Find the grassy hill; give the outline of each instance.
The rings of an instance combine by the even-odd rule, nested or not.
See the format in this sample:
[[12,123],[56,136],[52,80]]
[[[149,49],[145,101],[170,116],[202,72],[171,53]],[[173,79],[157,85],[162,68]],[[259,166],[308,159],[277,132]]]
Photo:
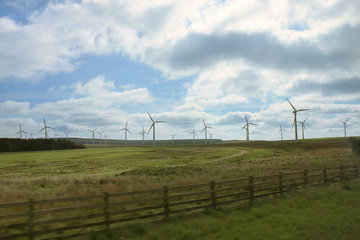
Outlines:
[[0,201],[4,202],[18,200],[25,200],[29,198],[44,199],[62,196],[84,195],[101,193],[105,191],[114,192],[161,187],[165,185],[171,186],[217,180],[246,177],[250,175],[256,176],[271,173],[284,172],[328,166],[338,166],[342,164],[352,164],[359,161],[359,157],[353,153],[348,139],[342,138],[328,139],[306,140],[296,144],[292,141],[272,141],[241,143],[226,143],[207,145],[196,145],[128,147],[93,148],[61,151],[24,152],[10,153],[0,153]]

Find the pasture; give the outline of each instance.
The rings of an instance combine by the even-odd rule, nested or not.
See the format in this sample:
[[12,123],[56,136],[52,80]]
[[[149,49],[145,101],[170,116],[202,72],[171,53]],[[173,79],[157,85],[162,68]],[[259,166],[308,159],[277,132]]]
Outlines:
[[89,145],[87,149],[33,152],[0,153],[0,202],[9,202],[25,200],[30,198],[41,199],[96,194],[104,192],[118,192],[161,187],[165,185],[171,186],[188,184],[213,180],[221,180],[266,174],[276,173],[280,171],[285,172],[328,166],[338,166],[342,164],[351,164],[358,161],[358,157],[353,154],[347,139],[343,138],[323,139],[307,140],[297,143],[292,141],[260,142],[241,143],[237,142],[226,142],[219,144],[203,145],[170,146],[148,147],[104,147]]

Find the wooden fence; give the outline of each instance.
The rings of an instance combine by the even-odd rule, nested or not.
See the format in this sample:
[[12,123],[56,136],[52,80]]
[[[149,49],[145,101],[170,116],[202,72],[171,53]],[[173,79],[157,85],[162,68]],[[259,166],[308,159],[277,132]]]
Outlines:
[[358,178],[358,165],[342,166],[315,169],[261,176],[244,178],[182,186],[168,187],[138,191],[114,193],[104,193],[99,195],[46,200],[40,200],[30,199],[26,202],[6,203],[0,204],[0,239],[41,239],[72,238],[89,232],[107,229],[121,226],[130,222],[149,221],[155,221],[185,213],[207,209],[218,209],[224,205],[236,204],[246,200],[251,205],[255,199],[271,195],[280,194],[309,186],[314,186],[347,179]]

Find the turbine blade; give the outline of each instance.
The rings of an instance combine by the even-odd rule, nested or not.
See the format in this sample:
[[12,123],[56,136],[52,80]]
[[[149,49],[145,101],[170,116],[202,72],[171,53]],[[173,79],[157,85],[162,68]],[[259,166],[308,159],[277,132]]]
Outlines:
[[308,117],[302,122],[305,123],[306,122],[309,117]]
[[153,123],[148,131],[148,134],[150,132],[153,127],[155,123],[154,121]]
[[206,128],[206,124],[204,120],[202,120],[203,122],[204,127]]
[[247,124],[248,122],[248,120],[246,115],[245,113],[245,117]]
[[296,110],[299,111],[306,111],[310,109],[298,109],[300,110]]
[[131,134],[131,132],[127,129],[125,130]]
[[294,111],[298,111],[296,109],[289,100],[289,99],[286,98],[289,103],[294,110]]
[[148,113],[150,112],[147,112],[149,117],[150,117],[151,121],[154,122],[154,121],[150,114]]
[[155,123],[166,123],[166,121],[155,121]]

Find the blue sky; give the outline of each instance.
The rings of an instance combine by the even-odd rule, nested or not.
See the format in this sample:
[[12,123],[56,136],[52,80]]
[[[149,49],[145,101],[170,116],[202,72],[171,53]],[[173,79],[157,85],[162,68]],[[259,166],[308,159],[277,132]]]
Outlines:
[[[307,118],[305,138],[344,136],[341,122],[348,119],[348,136],[360,136],[360,21],[360,3],[353,1],[330,0],[326,1],[218,1],[214,0],[180,1],[170,0],[145,2],[141,1],[85,0],[81,1],[63,0],[1,0],[0,5],[0,137],[14,137],[20,126],[35,137],[44,136],[38,133],[43,126],[43,116],[49,126],[56,128],[56,136],[64,136],[68,130],[73,137],[92,137],[88,130],[96,127],[106,132],[109,138],[122,139],[125,133],[118,131],[129,121],[130,139],[141,139],[139,133],[143,126],[148,130],[151,124],[146,112],[150,112],[155,120],[168,121],[157,127],[157,139],[171,139],[170,134],[176,134],[175,138],[192,138],[191,131],[195,128],[198,132],[198,138],[203,138],[202,119],[212,128],[215,138],[245,140],[245,131],[240,131],[245,123],[245,113],[256,126],[251,126],[249,139],[264,140],[280,140],[279,126],[285,127],[284,139],[294,139],[292,107],[286,102],[288,97],[296,108],[307,108],[311,110],[298,113],[298,120],[302,121]],[[55,131],[50,131],[50,136],[55,136]]]

